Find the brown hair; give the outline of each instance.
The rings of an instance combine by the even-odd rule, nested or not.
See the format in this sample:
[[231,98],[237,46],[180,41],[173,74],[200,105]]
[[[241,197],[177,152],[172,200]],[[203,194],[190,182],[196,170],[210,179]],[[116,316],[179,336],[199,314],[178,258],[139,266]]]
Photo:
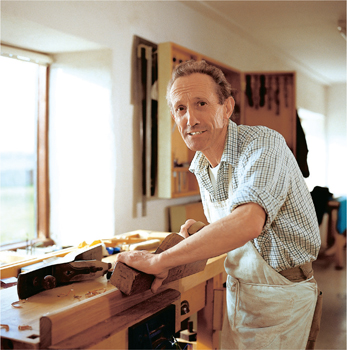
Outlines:
[[172,77],[168,84],[166,96],[168,104],[171,110],[172,106],[170,96],[170,90],[176,79],[196,73],[206,74],[212,78],[216,84],[216,92],[218,96],[220,104],[223,104],[226,99],[231,96],[232,87],[226,79],[223,72],[218,68],[214,66],[209,64],[205,60],[200,61],[190,60],[189,61],[183,62],[177,66],[175,68],[172,74]]

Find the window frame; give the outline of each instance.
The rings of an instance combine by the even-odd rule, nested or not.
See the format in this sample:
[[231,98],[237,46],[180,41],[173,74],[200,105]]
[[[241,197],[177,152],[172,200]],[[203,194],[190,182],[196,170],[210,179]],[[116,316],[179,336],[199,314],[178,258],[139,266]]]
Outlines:
[[49,106],[48,102],[49,92],[49,66],[45,66],[39,65],[38,98],[38,111],[37,134],[37,165],[36,188],[36,207],[37,213],[36,218],[37,238],[44,240],[49,239],[50,215],[49,181],[49,125],[48,114]]
[[[38,64],[38,96],[37,101],[38,105],[37,126],[37,146],[36,150],[37,154],[36,184],[35,200],[36,220],[36,238],[29,243],[34,244],[42,242],[44,246],[55,244],[50,238],[50,205],[49,182],[49,78],[50,64],[52,61],[51,57],[45,55],[39,54],[18,48],[10,47],[6,45],[1,45],[1,55],[7,57],[21,60],[21,57],[25,57],[26,61],[30,61]],[[0,244],[0,251],[7,250],[14,250],[26,247],[29,242],[23,241],[21,242]]]

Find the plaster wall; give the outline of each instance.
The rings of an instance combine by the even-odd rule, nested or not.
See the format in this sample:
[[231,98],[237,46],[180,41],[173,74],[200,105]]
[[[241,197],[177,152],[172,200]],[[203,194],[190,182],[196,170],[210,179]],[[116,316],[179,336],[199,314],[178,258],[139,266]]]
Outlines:
[[[132,99],[132,58],[134,34],[154,43],[171,41],[216,59],[242,71],[262,70],[266,71],[295,70],[289,64],[240,33],[231,32],[217,22],[205,17],[178,1],[1,1],[2,15],[8,15],[61,33],[71,38],[71,42],[86,41],[92,43],[95,50],[76,53],[55,53],[55,62],[52,67],[51,118],[51,142],[50,146],[51,164],[51,234],[63,244],[74,244],[81,241],[104,237],[137,229],[168,230],[167,206],[198,200],[198,196],[176,200],[153,199],[146,202],[146,215],[142,216],[141,187],[137,180],[141,169],[141,157],[138,147],[138,123]],[[298,71],[297,76],[297,103],[301,107],[325,114],[326,109],[326,88]],[[72,87],[81,78],[98,94],[98,101],[90,95],[83,96],[78,88],[74,90],[75,99],[69,99],[71,105],[67,105],[63,84],[58,84],[62,72],[74,76]],[[63,144],[71,153],[62,151]]]

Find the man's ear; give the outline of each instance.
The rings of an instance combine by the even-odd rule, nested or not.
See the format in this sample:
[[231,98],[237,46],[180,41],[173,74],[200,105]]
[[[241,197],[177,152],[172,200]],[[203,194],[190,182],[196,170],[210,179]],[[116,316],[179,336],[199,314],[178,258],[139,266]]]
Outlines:
[[235,105],[235,101],[233,97],[231,96],[227,98],[224,103],[225,109],[225,118],[229,120],[234,110]]

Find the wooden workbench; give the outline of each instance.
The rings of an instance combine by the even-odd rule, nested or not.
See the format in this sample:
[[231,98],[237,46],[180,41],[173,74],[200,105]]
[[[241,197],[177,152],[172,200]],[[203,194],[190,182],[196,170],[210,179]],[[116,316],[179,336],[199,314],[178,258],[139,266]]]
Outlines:
[[[128,349],[128,328],[161,310],[171,304],[176,304],[176,332],[180,327],[180,322],[193,314],[197,313],[197,349],[218,349],[219,335],[222,325],[225,294],[222,286],[226,278],[224,267],[225,255],[209,260],[204,271],[168,284],[162,287],[157,294],[152,294],[151,290],[132,296],[125,296],[103,277],[90,281],[86,281],[60,287],[42,292],[14,305],[22,308],[10,305],[18,300],[16,287],[11,287],[0,291],[1,301],[1,323],[9,325],[9,330],[1,328],[1,348],[22,349]],[[187,301],[189,305],[189,312],[181,316],[181,301]],[[33,329],[19,331],[18,326],[29,326]]]

